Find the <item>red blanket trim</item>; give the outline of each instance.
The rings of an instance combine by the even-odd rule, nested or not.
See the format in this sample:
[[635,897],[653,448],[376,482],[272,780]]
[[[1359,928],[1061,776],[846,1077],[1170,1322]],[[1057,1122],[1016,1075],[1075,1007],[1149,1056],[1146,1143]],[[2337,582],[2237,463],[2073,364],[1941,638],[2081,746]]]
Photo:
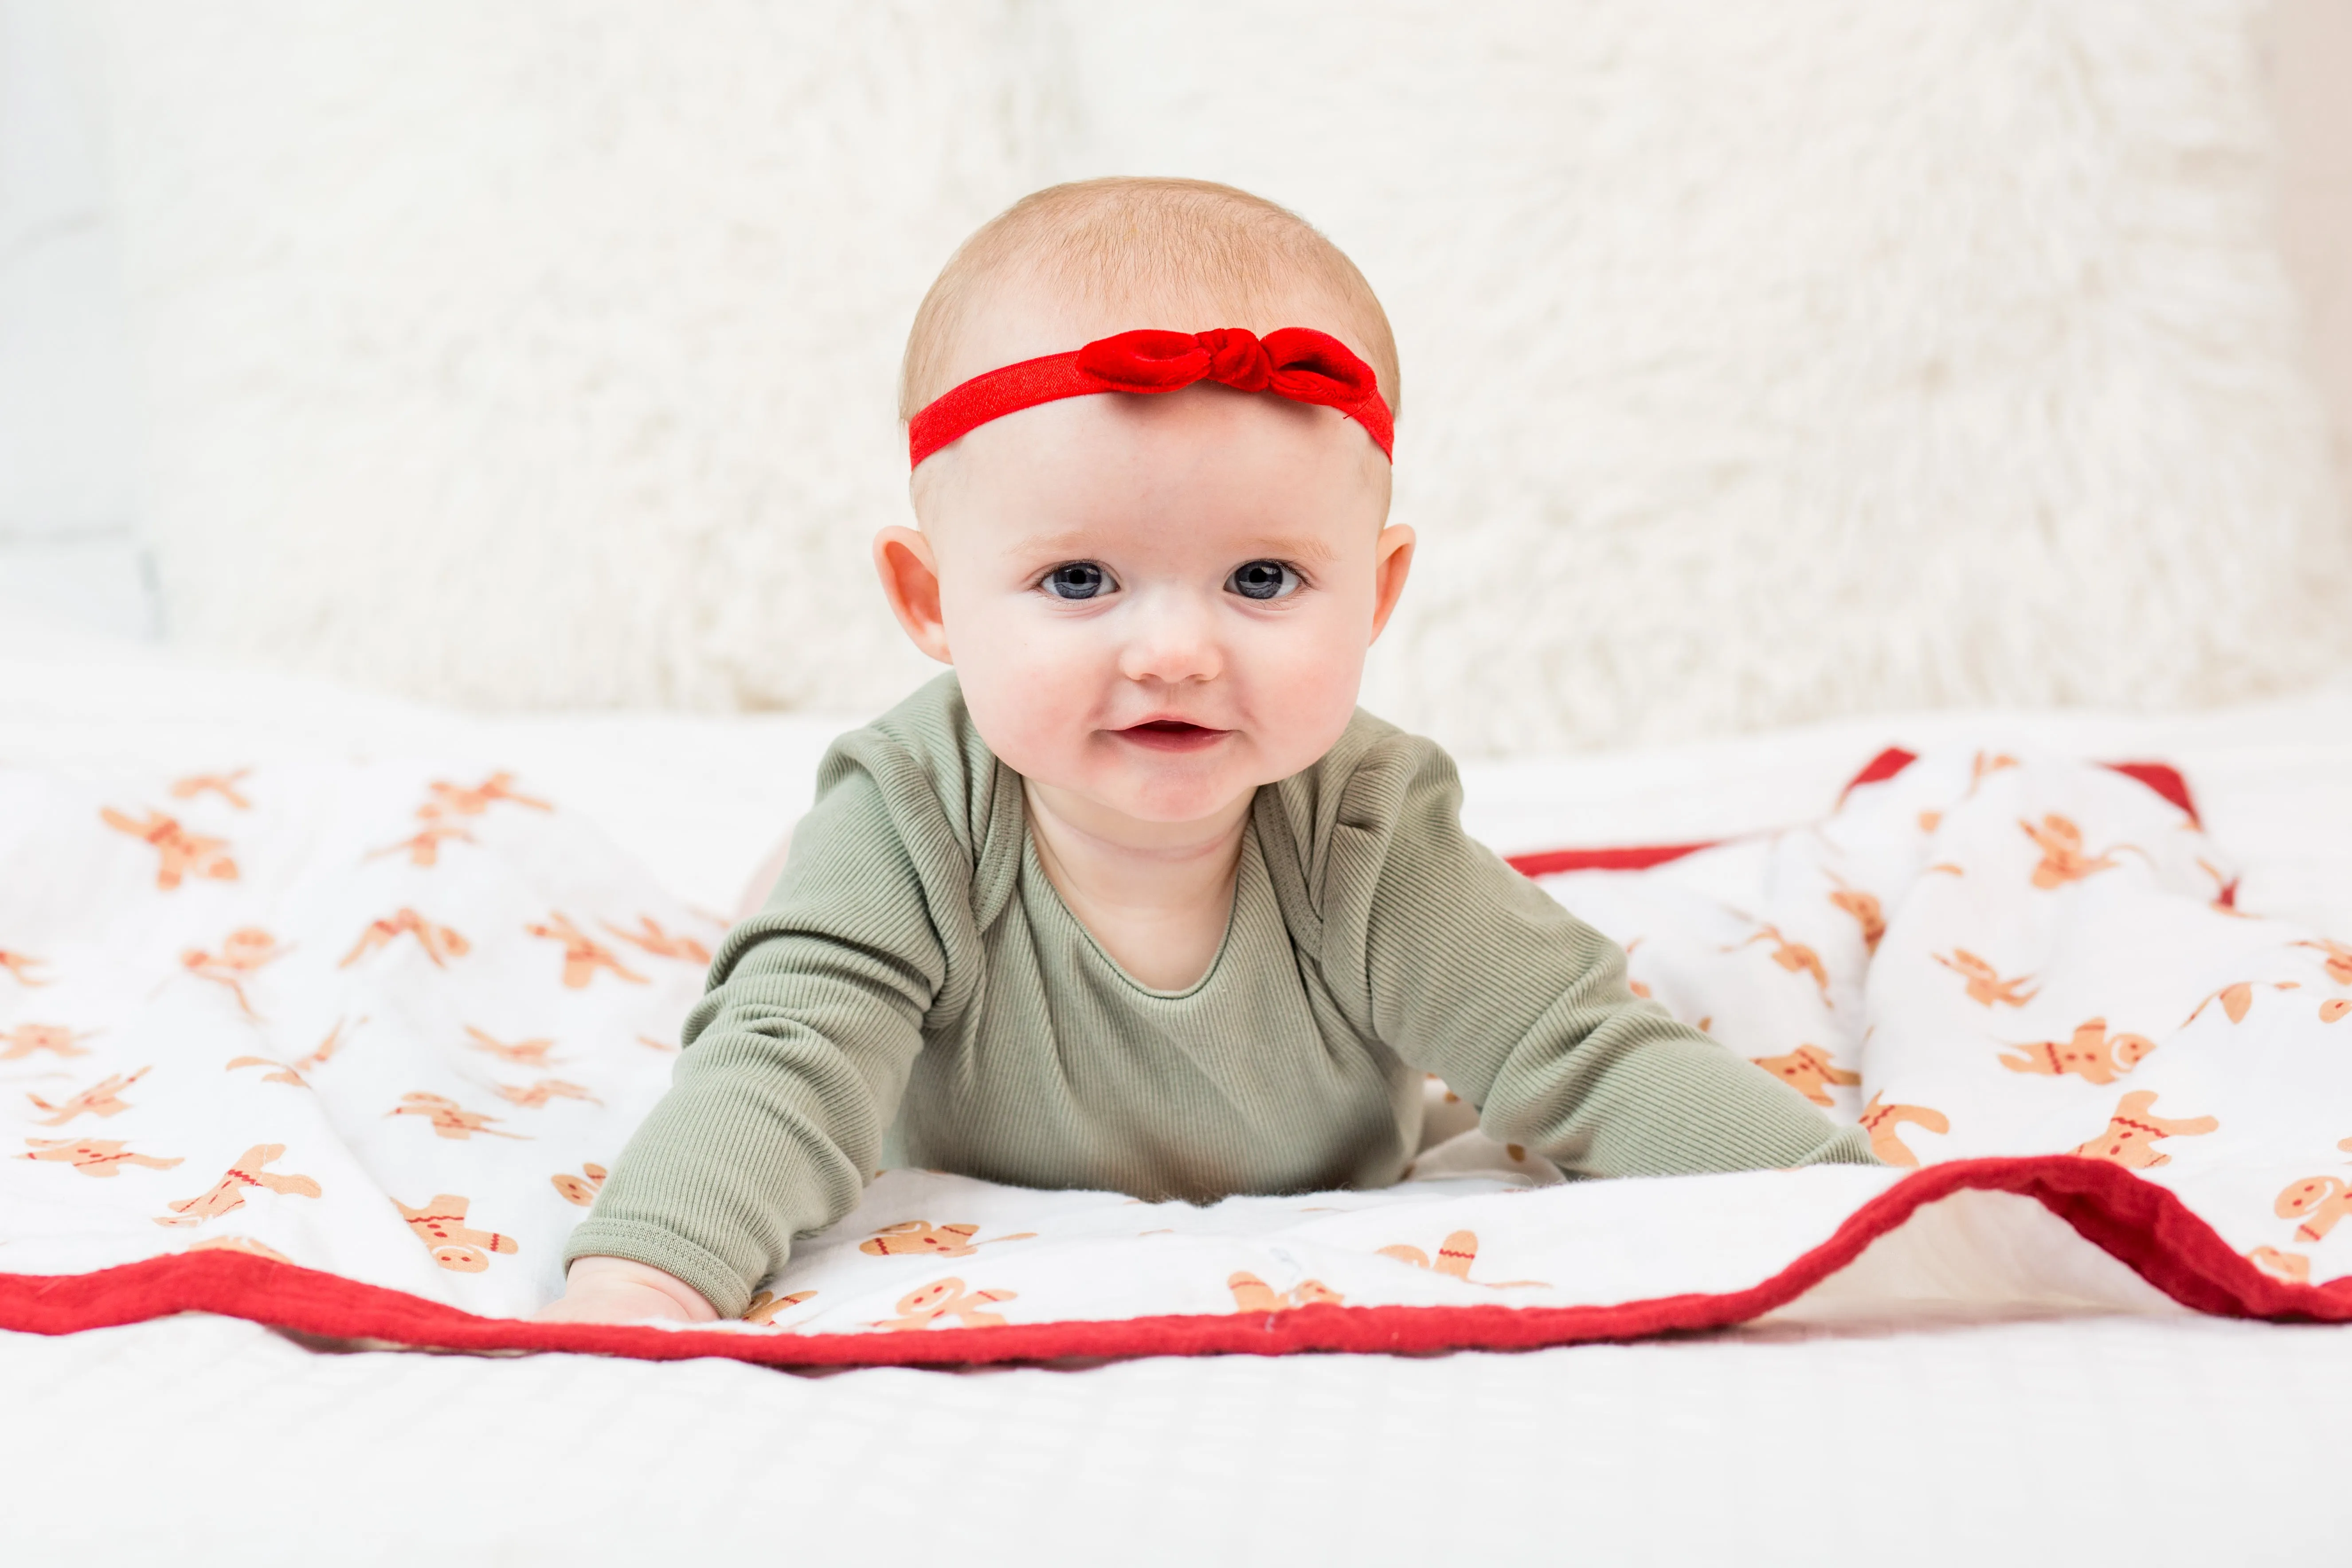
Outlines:
[[1675,860],[1722,842],[1715,840],[1683,845],[1592,849],[1562,849],[1506,857],[1507,863],[1528,877],[1535,878],[1563,872],[1593,869],[1614,870],[1638,870]]
[[1272,1315],[1180,1315],[911,1332],[797,1335],[550,1324],[481,1317],[404,1293],[249,1255],[218,1252],[173,1255],[77,1276],[0,1275],[0,1329],[54,1334],[132,1323],[183,1311],[210,1311],[332,1341],[467,1352],[560,1351],[665,1360],[715,1356],[782,1366],[955,1364],[1178,1354],[1527,1349],[1721,1328],[1748,1321],[1786,1304],[1855,1259],[1873,1240],[1905,1223],[1921,1206],[1969,1188],[2029,1195],[2182,1305],[2218,1316],[2352,1323],[2352,1277],[2315,1287],[2280,1281],[2244,1260],[2172,1193],[2109,1163],[2065,1155],[1957,1162],[1919,1171],[1858,1208],[1832,1237],[1769,1279],[1743,1290],[1570,1308],[1311,1306]]
[[[1530,878],[1579,870],[1638,870],[1670,862],[1726,841],[1711,840],[1680,845],[1538,851],[1506,857],[1507,863]],[[2170,764],[2150,762],[2123,762],[2099,764],[2141,783],[2189,816],[2191,826],[2201,828],[2201,820],[2184,776]],[[1894,778],[1917,760],[1917,754],[1900,747],[1888,747],[1876,755],[1845,784],[1838,798],[1841,805],[1855,788]],[[2223,890],[2219,901],[2228,906],[2234,903],[2235,883]]]

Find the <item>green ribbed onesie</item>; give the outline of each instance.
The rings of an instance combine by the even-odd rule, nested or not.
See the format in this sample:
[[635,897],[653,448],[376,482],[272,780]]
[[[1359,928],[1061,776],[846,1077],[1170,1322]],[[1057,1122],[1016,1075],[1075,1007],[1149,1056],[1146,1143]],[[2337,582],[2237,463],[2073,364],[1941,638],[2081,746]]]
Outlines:
[[1422,1073],[1434,1072],[1478,1108],[1487,1133],[1543,1153],[1571,1174],[1612,1177],[1874,1161],[1859,1128],[1834,1128],[1791,1089],[1627,991],[1622,952],[1463,834],[1455,768],[1439,747],[1360,712],[1320,763],[1257,794],[1246,827],[1228,931],[1208,972],[1188,990],[1157,992],[1131,980],[1070,913],[1041,868],[1028,831],[1022,778],[986,749],[949,673],[832,748],[767,906],[729,934],[715,960],[671,1088],[629,1142],[565,1255],[634,1258],[685,1280],[730,1317],[787,1258],[793,1240],[841,1219],[885,1160],[1034,1187],[1112,1189],[1158,1200],[1383,1185],[1397,1180],[1419,1136]]

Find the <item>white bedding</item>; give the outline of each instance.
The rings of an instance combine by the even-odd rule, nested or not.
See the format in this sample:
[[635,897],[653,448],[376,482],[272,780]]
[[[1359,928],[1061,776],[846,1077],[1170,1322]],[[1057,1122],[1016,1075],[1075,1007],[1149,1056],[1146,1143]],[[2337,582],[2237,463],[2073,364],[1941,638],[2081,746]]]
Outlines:
[[[1229,1358],[949,1374],[878,1370],[809,1378],[731,1364],[317,1353],[241,1322],[192,1318],[54,1341],[0,1334],[0,1542],[100,1560],[281,1563],[706,1560],[719,1552],[831,1561],[1375,1561],[1553,1557],[1596,1562],[2051,1561],[2120,1553],[2136,1563],[2326,1560],[2352,1527],[2338,1446],[2352,1389],[2352,1333],[2200,1320],[2151,1299],[2140,1310],[1993,1323],[1958,1300],[1857,1317],[1837,1280],[1769,1324],[1696,1341],[1498,1356]],[[0,662],[0,758],[69,767],[215,753],[223,765],[326,751],[492,756],[553,781],[690,900],[722,907],[804,796],[831,721],[636,717],[461,719],[290,681],[230,677],[112,655]],[[1951,714],[1853,722],[1655,753],[1468,769],[1473,828],[1507,851],[1579,843],[1696,839],[1812,816],[1883,742],[2022,744],[2174,761],[2188,774],[2213,833],[2242,859],[2247,906],[2352,931],[2352,692],[2168,720]]]

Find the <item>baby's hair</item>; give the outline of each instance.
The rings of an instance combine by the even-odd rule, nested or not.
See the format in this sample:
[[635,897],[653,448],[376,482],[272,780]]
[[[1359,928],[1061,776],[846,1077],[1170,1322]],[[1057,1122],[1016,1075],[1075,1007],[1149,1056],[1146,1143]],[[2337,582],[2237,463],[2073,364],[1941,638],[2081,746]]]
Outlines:
[[[1127,325],[1189,331],[1244,325],[1259,331],[1292,325],[1328,329],[1347,341],[1372,365],[1391,410],[1401,409],[1399,368],[1392,332],[1377,296],[1348,257],[1304,219],[1276,205],[1223,184],[1171,178],[1110,177],[1055,185],[1029,195],[976,231],[951,257],[918,309],[902,363],[898,409],[902,422],[949,389],[955,342],[971,312],[1010,279],[1031,280],[1053,291],[1116,306],[1128,304],[1154,317]],[[1268,312],[1291,310],[1302,294],[1324,300],[1333,314],[1324,321],[1273,320]],[[1200,319],[1159,319],[1181,309]]]

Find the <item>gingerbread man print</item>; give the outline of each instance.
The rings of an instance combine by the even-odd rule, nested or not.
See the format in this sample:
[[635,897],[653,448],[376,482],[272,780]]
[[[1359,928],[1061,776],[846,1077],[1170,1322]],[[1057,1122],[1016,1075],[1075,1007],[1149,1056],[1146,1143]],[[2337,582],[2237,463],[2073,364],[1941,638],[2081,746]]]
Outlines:
[[1809,1043],[1786,1055],[1752,1059],[1758,1066],[1783,1079],[1812,1102],[1824,1108],[1835,1104],[1826,1087],[1831,1085],[1853,1086],[1862,1082],[1860,1074],[1835,1067],[1828,1052]]
[[392,943],[403,935],[412,936],[436,967],[446,967],[448,959],[463,956],[472,950],[470,942],[453,928],[434,923],[411,908],[403,907],[389,917],[373,920],[350,952],[341,960],[338,967],[348,968],[365,955]]
[[2073,820],[2058,814],[2045,814],[2039,826],[2020,818],[2019,826],[2042,853],[2031,879],[2032,887],[2048,891],[2071,883],[2081,881],[2120,864],[2114,856],[2125,848],[2144,855],[2136,846],[2119,844],[2095,855],[2085,852],[2083,832]]
[[2284,1188],[2275,1201],[2274,1211],[2280,1218],[2299,1218],[2302,1222],[2294,1233],[2297,1240],[2315,1243],[2325,1238],[2340,1220],[2352,1214],[2352,1185],[2331,1174],[2305,1178]]
[[429,786],[430,800],[416,812],[420,818],[484,816],[492,805],[502,802],[542,812],[552,812],[552,804],[514,791],[515,773],[499,770],[478,785],[468,788],[443,781],[434,781]]
[[150,809],[142,819],[134,819],[110,807],[101,809],[100,817],[108,826],[149,844],[160,855],[155,885],[160,891],[176,890],[188,877],[218,880],[236,880],[240,873],[225,840],[193,834],[173,817]]
[[280,1194],[316,1198],[322,1194],[319,1183],[306,1175],[272,1173],[265,1168],[285,1154],[283,1144],[262,1144],[247,1149],[211,1189],[195,1196],[168,1204],[173,1215],[152,1222],[163,1226],[194,1226],[244,1206],[247,1191],[257,1188]]
[[233,930],[222,942],[218,954],[196,948],[186,949],[181,955],[182,966],[190,975],[226,988],[236,1001],[240,1011],[248,1017],[258,1017],[245,987],[262,969],[293,951],[290,945],[280,945],[269,932],[255,926]]
[[618,979],[634,984],[648,984],[647,978],[628,969],[612,951],[583,932],[563,913],[552,911],[547,923],[527,925],[527,934],[563,943],[562,984],[571,989],[585,988],[599,970],[609,971]]
[[62,1126],[85,1114],[106,1119],[130,1108],[119,1096],[152,1070],[144,1066],[129,1075],[114,1074],[54,1105],[38,1095],[27,1091],[26,1098],[43,1116],[36,1119],[39,1125],[53,1128]]
[[2000,1062],[2013,1072],[2048,1076],[2076,1075],[2095,1085],[2111,1085],[2118,1074],[2126,1073],[2157,1047],[2154,1041],[2145,1036],[2125,1033],[2109,1036],[2105,1017],[2095,1017],[2078,1026],[2068,1042],[2039,1042],[2011,1047],[2016,1054],[2001,1054]]
[[974,1255],[978,1247],[994,1242],[1034,1238],[1035,1233],[1019,1233],[990,1238],[990,1242],[974,1242],[979,1226],[966,1222],[936,1226],[926,1221],[911,1220],[886,1226],[860,1244],[859,1250],[870,1256],[927,1255],[959,1258]]
[[1234,1300],[1236,1313],[1270,1315],[1318,1305],[1343,1305],[1345,1297],[1316,1279],[1305,1279],[1286,1292],[1276,1292],[1260,1278],[1247,1271],[1237,1271],[1227,1278],[1227,1287]]
[[79,1047],[79,1042],[94,1037],[99,1031],[76,1031],[63,1025],[26,1023],[18,1025],[0,1035],[0,1062],[24,1058],[40,1050],[67,1059],[90,1054]]
[[24,1140],[32,1152],[20,1157],[27,1160],[61,1163],[87,1176],[111,1178],[128,1165],[164,1171],[184,1163],[181,1157],[157,1158],[128,1151],[127,1142],[73,1138],[52,1140],[28,1137]]
[[1899,1131],[1904,1124],[1914,1124],[1931,1133],[1947,1134],[1950,1130],[1949,1119],[1941,1111],[1923,1106],[1883,1103],[1883,1094],[1875,1094],[1856,1120],[1868,1135],[1874,1154],[1885,1164],[1910,1169],[1919,1168],[1921,1161],[1904,1142]]
[[1770,956],[1775,963],[1790,973],[1809,974],[1818,987],[1824,1006],[1829,1005],[1829,978],[1822,962],[1811,947],[1787,939],[1774,924],[1759,922],[1759,930],[1745,941],[1721,950],[1729,952],[1757,942],[1768,942],[1771,947]]
[[30,989],[52,984],[49,980],[37,977],[34,971],[47,967],[44,962],[24,952],[0,949],[0,973],[4,973],[17,984]]
[[1016,1299],[1018,1292],[996,1289],[969,1290],[961,1279],[949,1277],[908,1293],[896,1303],[897,1318],[874,1322],[873,1327],[892,1331],[923,1331],[950,1317],[965,1328],[1005,1326],[1007,1319],[989,1309],[999,1303]]
[[551,1184],[558,1194],[567,1202],[580,1207],[590,1207],[608,1175],[607,1168],[593,1163],[585,1163],[582,1167],[582,1174],[574,1175],[568,1173],[559,1173],[551,1177]]
[[439,1139],[464,1142],[478,1133],[528,1142],[528,1136],[501,1131],[489,1124],[502,1120],[497,1116],[467,1110],[449,1097],[425,1091],[414,1091],[402,1095],[400,1103],[386,1116],[415,1116],[425,1118]]
[[1989,962],[1964,949],[1955,948],[1951,955],[1931,954],[1936,962],[1961,975],[1966,982],[1966,993],[1970,1000],[1989,1008],[2000,1005],[2021,1008],[2038,993],[2021,989],[2034,977],[2029,974],[2004,980]]
[[2204,1135],[2218,1130],[2221,1123],[2210,1115],[2179,1120],[2158,1117],[2152,1111],[2158,1097],[2154,1091],[2137,1090],[2122,1097],[2105,1131],[2071,1151],[2078,1156],[2104,1160],[2135,1170],[2155,1168],[2169,1163],[2171,1156],[2154,1148],[2155,1142],[2171,1137]]
[[650,916],[640,916],[639,929],[633,931],[607,921],[604,922],[606,930],[653,956],[680,961],[698,966],[708,966],[711,958],[710,951],[703,942],[687,934],[668,932]]
[[520,1247],[515,1237],[474,1227],[467,1224],[470,1200],[457,1194],[438,1194],[424,1206],[414,1208],[394,1199],[395,1207],[439,1267],[456,1272],[478,1273],[488,1268],[491,1255],[516,1255]]
[[253,772],[249,767],[222,774],[205,773],[193,774],[178,779],[170,787],[169,793],[175,799],[192,801],[207,793],[216,795],[233,809],[240,811],[250,810],[252,803],[241,792],[238,786]]

